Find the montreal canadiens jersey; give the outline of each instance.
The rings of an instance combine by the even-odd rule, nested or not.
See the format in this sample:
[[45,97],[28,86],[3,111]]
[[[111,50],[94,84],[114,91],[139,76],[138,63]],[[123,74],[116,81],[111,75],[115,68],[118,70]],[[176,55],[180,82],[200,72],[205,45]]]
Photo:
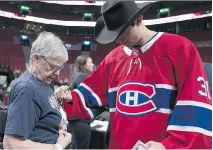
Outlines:
[[167,149],[203,149],[212,147],[212,108],[211,95],[208,86],[208,82],[201,59],[195,46],[186,38],[172,34],[159,32],[153,38],[141,47],[130,49],[122,45],[116,48],[108,54],[98,67],[96,71],[83,81],[78,88],[71,92],[72,96],[72,104],[64,105],[70,118],[76,116],[87,119],[92,118],[102,112],[101,107],[108,106],[110,111],[110,149],[131,149],[139,140],[145,143],[149,141],[161,142]]

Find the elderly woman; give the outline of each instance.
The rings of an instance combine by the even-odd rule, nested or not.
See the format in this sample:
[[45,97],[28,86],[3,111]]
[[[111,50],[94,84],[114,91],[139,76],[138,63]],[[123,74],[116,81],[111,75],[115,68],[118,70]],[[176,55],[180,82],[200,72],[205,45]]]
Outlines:
[[5,149],[62,149],[69,145],[71,141],[71,134],[66,131],[67,122],[66,115],[60,104],[57,101],[53,91],[50,86],[51,82],[57,77],[63,65],[68,59],[68,54],[61,40],[57,37],[51,33],[47,32],[41,32],[32,45],[30,60],[30,65],[29,70],[22,74],[19,78],[14,81],[9,98],[10,98],[11,104],[9,105],[8,114],[3,145]]

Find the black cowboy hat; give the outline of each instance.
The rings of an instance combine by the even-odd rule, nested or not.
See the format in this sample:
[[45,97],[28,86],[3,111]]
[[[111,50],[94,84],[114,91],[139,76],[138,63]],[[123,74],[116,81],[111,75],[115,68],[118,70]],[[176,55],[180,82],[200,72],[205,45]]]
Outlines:
[[101,8],[101,12],[102,16],[97,20],[95,27],[95,37],[96,41],[102,44],[105,44],[113,42],[121,33],[127,29],[129,25],[130,25],[141,15],[150,8],[150,4],[154,2],[146,2],[138,4],[137,4],[133,1],[126,1],[112,0],[108,0]]

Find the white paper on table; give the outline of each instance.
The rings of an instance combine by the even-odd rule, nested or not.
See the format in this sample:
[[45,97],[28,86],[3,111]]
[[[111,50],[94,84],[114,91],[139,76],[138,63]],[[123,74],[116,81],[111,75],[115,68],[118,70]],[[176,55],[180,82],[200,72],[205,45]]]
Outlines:
[[92,128],[96,126],[100,126],[100,128],[95,128],[95,130],[99,131],[106,132],[108,127],[108,121],[104,121],[94,120],[90,125],[91,129]]

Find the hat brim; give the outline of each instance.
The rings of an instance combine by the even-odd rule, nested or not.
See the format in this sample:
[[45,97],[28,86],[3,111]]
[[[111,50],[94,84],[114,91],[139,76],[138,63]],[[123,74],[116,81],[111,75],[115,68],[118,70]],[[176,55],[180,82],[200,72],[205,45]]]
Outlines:
[[117,29],[112,31],[108,30],[104,23],[104,21],[103,16],[99,17],[99,18],[96,23],[95,28],[95,38],[98,43],[103,44],[107,44],[112,42],[115,41],[118,36],[123,31],[131,24],[137,19],[137,17],[141,15],[148,10],[149,7],[145,7],[154,2],[147,2],[138,4],[137,5],[139,9],[132,18],[130,18],[128,22],[122,26]]
[[[102,15],[97,21],[96,23],[95,30],[95,35],[96,41],[102,44],[105,44],[113,42],[118,36],[120,32],[123,28],[126,25],[124,25],[117,29],[112,31],[108,30],[106,26],[105,27]],[[97,29],[99,25],[100,26],[99,29],[100,30],[98,33]],[[103,25],[101,28],[101,24]]]

